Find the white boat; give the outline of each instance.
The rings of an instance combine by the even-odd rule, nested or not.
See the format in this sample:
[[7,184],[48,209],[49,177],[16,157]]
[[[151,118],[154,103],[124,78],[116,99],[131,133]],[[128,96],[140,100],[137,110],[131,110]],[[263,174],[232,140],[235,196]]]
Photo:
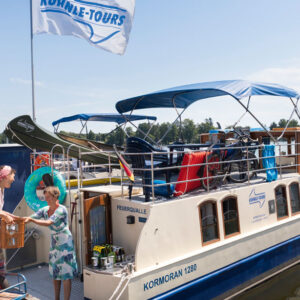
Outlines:
[[[239,186],[235,185],[209,193],[205,191],[192,193],[175,200],[147,202],[141,202],[136,195],[131,201],[125,198],[111,198],[111,214],[113,243],[124,246],[125,252],[134,254],[134,270],[132,274],[122,273],[122,268],[114,268],[110,270],[96,269],[88,265],[84,267],[84,294],[87,299],[109,299],[122,281],[123,283],[117,292],[117,296],[127,283],[127,286],[119,299],[192,299],[196,296],[200,299],[210,299],[226,293],[230,294],[242,289],[255,280],[272,272],[278,271],[278,267],[287,263],[293,263],[299,256],[299,227],[300,223],[299,208],[299,174],[289,174],[276,181],[267,183],[261,178],[249,185]],[[230,224],[222,210],[225,204],[229,206],[233,202],[236,206],[236,218],[231,221],[236,224],[234,230],[230,230]],[[284,213],[278,209],[279,200],[275,197],[281,188],[286,190],[286,209]],[[292,191],[296,186],[298,190],[298,211],[292,211]],[[213,218],[214,222],[204,227],[205,218]],[[200,211],[206,211],[207,215],[202,216]],[[128,225],[128,218],[133,223]],[[104,191],[99,187],[98,192]]]
[[[216,297],[224,298],[242,289],[292,263],[299,259],[300,251],[300,213],[299,173],[280,173],[277,180],[266,182],[266,171],[262,170],[255,178],[242,183],[232,183],[221,186],[215,190],[208,191],[198,188],[179,197],[164,198],[155,197],[151,186],[152,195],[149,202],[145,202],[145,197],[140,195],[130,198],[122,196],[111,199],[112,243],[123,246],[126,253],[135,255],[133,272],[122,273],[122,269],[115,268],[111,270],[96,269],[89,266],[84,266],[84,294],[87,299],[111,299],[113,292],[118,299],[210,299]],[[223,95],[231,95],[238,101],[245,96],[264,95],[282,96],[296,99],[292,106],[298,101],[299,96],[295,91],[276,85],[258,84],[241,81],[227,81],[179,87],[118,102],[116,106],[120,114],[133,109],[157,107],[180,107],[184,109],[191,103],[200,99]],[[296,150],[299,142],[299,130],[296,130]],[[158,152],[152,152],[153,161]],[[154,183],[154,166],[151,172]],[[300,160],[296,154],[297,165]]]
[[[123,153],[128,156],[139,156],[143,162],[142,167],[133,165],[135,176],[143,178],[132,183],[121,181],[121,185],[112,185],[80,188],[80,193],[76,190],[71,190],[65,204],[71,209],[73,201],[77,203],[78,211],[73,220],[74,235],[84,284],[84,299],[196,299],[229,298],[259,282],[263,278],[270,276],[298,262],[300,257],[300,190],[299,186],[300,158],[300,128],[290,130],[286,128],[275,135],[267,130],[250,133],[258,137],[268,136],[273,139],[276,147],[280,137],[289,135],[296,137],[292,147],[289,143],[287,154],[276,158],[271,154],[259,155],[259,166],[254,170],[249,169],[251,157],[243,157],[241,161],[246,163],[247,169],[242,169],[239,184],[224,177],[232,176],[231,171],[220,173],[189,177],[187,173],[197,170],[206,165],[213,165],[208,161],[191,161],[178,167],[170,157],[171,152],[159,151],[155,148],[139,153]],[[185,109],[193,102],[201,99],[231,94],[238,102],[244,97],[267,95],[287,97],[291,99],[293,110],[299,117],[297,107],[299,95],[293,90],[275,84],[260,84],[243,81],[224,81],[179,87],[121,101],[116,104],[117,110],[121,113],[134,109],[157,107],[180,107]],[[93,245],[112,244],[117,249],[124,248],[126,257],[115,265],[106,260],[102,267],[93,265]],[[189,145],[179,144],[183,150],[190,147],[194,150],[184,152],[185,157],[198,157],[199,153],[214,153],[211,144]],[[39,250],[38,261],[47,261],[45,246],[48,242],[46,230],[41,229],[43,237],[37,241]],[[178,179],[168,175],[165,183],[160,176],[176,168],[180,168]],[[286,163],[275,165],[275,161],[280,162],[282,157],[292,157],[294,164]],[[210,183],[212,179],[221,176],[222,182],[212,190]],[[30,214],[25,202],[20,204],[20,209],[24,215]],[[252,145],[244,146],[243,153],[250,153]],[[219,164],[232,164],[233,159],[216,162]],[[254,146],[260,150],[268,149],[266,145],[261,144]],[[166,167],[162,158],[165,154],[169,163]],[[168,188],[172,183],[176,192],[170,195],[174,189]],[[157,173],[160,177],[160,181],[154,181]],[[180,172],[186,175],[185,179],[180,178]],[[205,179],[208,183],[206,189],[203,188]],[[182,193],[178,196],[174,196],[179,189]],[[177,156],[180,157],[181,150],[177,150]],[[264,127],[262,121],[259,126]],[[147,165],[146,160],[152,163]],[[80,201],[76,200],[78,194]]]

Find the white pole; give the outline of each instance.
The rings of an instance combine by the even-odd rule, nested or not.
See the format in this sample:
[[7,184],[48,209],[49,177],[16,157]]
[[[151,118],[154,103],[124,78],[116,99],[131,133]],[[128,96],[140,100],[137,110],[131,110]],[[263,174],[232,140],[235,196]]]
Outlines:
[[31,35],[31,67],[32,91],[32,117],[34,122],[36,121],[35,110],[35,98],[34,81],[34,72],[33,55],[33,30],[32,13],[32,0],[29,0],[30,4],[30,17]]

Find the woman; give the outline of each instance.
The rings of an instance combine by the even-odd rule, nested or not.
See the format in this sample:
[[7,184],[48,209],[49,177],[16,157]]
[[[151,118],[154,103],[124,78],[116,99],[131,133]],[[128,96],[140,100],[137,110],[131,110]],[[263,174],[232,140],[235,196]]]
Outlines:
[[64,299],[66,300],[70,299],[71,289],[71,280],[77,272],[77,266],[73,240],[71,232],[69,231],[68,222],[68,215],[66,207],[60,204],[58,199],[60,192],[58,188],[54,186],[47,186],[44,191],[45,199],[49,205],[40,209],[30,217],[26,218],[25,222],[33,222],[36,224],[43,226],[49,226],[51,233],[51,241],[49,255],[49,271],[52,278],[53,276],[53,280],[55,295],[55,299],[58,300],[60,297],[61,280],[63,281],[64,291]]
[[12,183],[14,182],[15,176],[16,171],[9,166],[5,165],[1,166],[0,167],[0,217],[4,219],[5,219],[6,222],[10,224],[14,222],[15,216],[7,212],[3,211],[4,201],[4,192],[5,188],[10,188]]
[[[15,176],[16,171],[9,166],[5,165],[1,165],[0,168],[0,218],[5,220],[8,224],[12,224],[17,217],[3,210],[4,202],[4,191],[6,188],[10,188],[12,183],[14,182]],[[4,252],[2,248],[0,248],[0,288],[7,288],[9,285],[4,273],[5,271],[5,257]]]

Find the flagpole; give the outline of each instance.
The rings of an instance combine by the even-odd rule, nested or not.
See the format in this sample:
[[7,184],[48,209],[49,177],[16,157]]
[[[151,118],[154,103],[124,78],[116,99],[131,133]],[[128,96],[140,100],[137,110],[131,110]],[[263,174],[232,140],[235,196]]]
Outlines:
[[34,72],[33,55],[33,30],[32,13],[32,1],[34,0],[29,0],[30,4],[30,18],[31,36],[31,70],[32,88],[32,117],[34,122],[36,121],[35,110],[35,97],[34,80]]

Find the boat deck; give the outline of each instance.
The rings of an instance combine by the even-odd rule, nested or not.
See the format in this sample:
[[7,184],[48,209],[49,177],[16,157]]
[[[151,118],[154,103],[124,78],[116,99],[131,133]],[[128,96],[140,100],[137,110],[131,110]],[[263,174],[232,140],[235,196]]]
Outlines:
[[[14,271],[22,274],[26,277],[27,283],[27,291],[29,295],[26,299],[35,300],[39,299],[42,300],[50,300],[54,299],[54,293],[53,282],[49,274],[48,265],[44,264],[39,266],[31,267],[20,270]],[[84,297],[83,286],[83,282],[77,277],[72,280],[72,286],[71,295],[70,299],[75,300],[82,300]],[[15,278],[7,277],[10,285],[17,283]],[[61,299],[63,299],[63,284],[61,287]]]
[[[146,203],[150,203],[148,204],[155,203],[159,203],[167,201],[174,201],[174,200],[187,198],[195,196],[204,195],[208,193],[215,192],[225,191],[227,190],[241,188],[250,185],[254,185],[266,183],[266,176],[265,172],[264,172],[257,174],[256,178],[253,178],[249,181],[242,183],[227,183],[222,185],[216,189],[212,189],[211,191],[207,191],[202,188],[198,188],[194,190],[180,196],[176,197],[166,198],[162,196],[156,196],[154,200],[150,195],[150,201]],[[295,177],[295,176],[299,176],[299,174],[295,172],[285,172],[280,175],[279,173],[277,180]],[[133,195],[131,200],[140,202],[144,202],[145,200],[145,196],[141,194],[137,194],[139,195]],[[127,188],[126,191],[127,193]]]

